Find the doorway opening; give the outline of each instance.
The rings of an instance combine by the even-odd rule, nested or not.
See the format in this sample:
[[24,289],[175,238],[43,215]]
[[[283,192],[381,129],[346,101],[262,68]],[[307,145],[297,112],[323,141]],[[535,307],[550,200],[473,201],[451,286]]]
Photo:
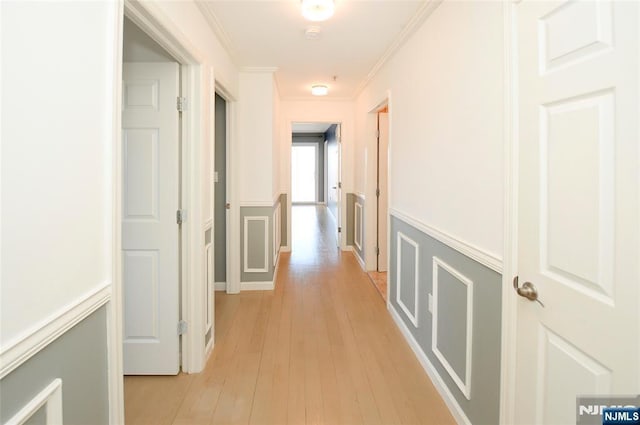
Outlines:
[[123,47],[122,158],[123,168],[122,189],[123,323],[123,370],[126,375],[175,375],[181,370],[180,337],[175,330],[180,320],[181,270],[181,226],[176,221],[176,210],[181,210],[181,114],[175,100],[181,97],[180,63],[125,16],[123,28]]
[[[291,171],[291,190],[292,208],[291,212],[292,228],[292,262],[307,256],[316,257],[317,252],[311,252],[319,246],[330,248],[337,253],[340,242],[340,201],[341,193],[340,170],[340,123],[292,123]],[[324,233],[328,233],[328,237],[323,239],[323,243],[318,245],[317,240],[318,227]]]
[[375,266],[375,270],[368,272],[370,278],[376,288],[386,302],[387,298],[387,278],[388,256],[388,227],[389,223],[388,206],[388,163],[389,155],[388,151],[389,147],[389,106],[385,104],[376,111],[376,186],[375,190],[376,198],[376,222],[375,245],[374,249],[376,258]]
[[320,203],[318,185],[320,181],[318,174],[319,169],[318,162],[320,157],[318,154],[318,144],[297,143],[292,146],[292,175],[296,177],[292,181],[292,204],[299,204]]

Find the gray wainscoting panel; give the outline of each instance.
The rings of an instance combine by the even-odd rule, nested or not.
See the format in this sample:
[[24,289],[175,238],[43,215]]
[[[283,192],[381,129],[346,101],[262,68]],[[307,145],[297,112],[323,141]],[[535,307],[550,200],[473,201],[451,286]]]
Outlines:
[[467,312],[467,287],[446,270],[439,268],[438,273],[438,291],[437,298],[433,301],[438,305],[437,337],[437,348],[458,376],[464,379],[466,372],[466,354],[467,350],[466,341],[467,336],[466,325],[467,316],[463,313]]
[[[57,378],[62,380],[63,419],[65,425],[92,425],[109,424],[109,413],[107,363],[107,340],[106,309],[102,307],[32,357],[0,381],[0,392],[2,399],[0,406],[0,423],[5,423],[44,388]],[[27,423],[37,424],[42,423],[40,413],[36,412],[37,416]]]
[[246,223],[246,229],[248,232],[246,239],[249,246],[247,260],[247,269],[268,269],[269,257],[268,249],[269,233],[269,217],[263,217],[265,218],[249,219]]
[[392,293],[396,295],[396,301],[401,308],[407,315],[414,326],[418,326],[417,303],[417,296],[419,272],[419,262],[416,268],[416,263],[419,253],[419,246],[411,239],[403,234],[399,234],[398,241],[400,254],[396,256],[399,263],[399,271],[396,275],[397,284],[396,286],[397,290]]
[[354,215],[355,193],[347,193],[346,196],[346,242],[347,246],[354,246]]
[[[241,230],[240,246],[241,264],[241,282],[264,282],[273,280],[273,270],[271,258],[273,258],[272,247],[273,245],[272,240],[273,234],[272,227],[273,207],[250,207],[246,206],[240,208]],[[248,224],[248,229],[249,233],[247,237],[248,246],[245,247],[245,217],[265,217],[266,223],[249,219]],[[266,268],[267,272],[247,272],[246,268]],[[266,265],[264,264],[265,258],[265,237],[267,238],[266,243],[267,254]],[[249,263],[245,265],[245,248],[247,251],[247,256]]]
[[287,194],[283,192],[280,196],[281,216],[281,246],[289,246],[288,237],[287,231],[288,231],[287,227],[288,219],[288,207]]
[[[354,249],[355,251],[363,262],[365,258],[365,230],[364,219],[366,215],[365,212],[365,198],[357,194],[356,193],[354,204]],[[358,247],[358,237],[360,240],[360,247]],[[360,204],[360,208],[357,208],[356,204]]]
[[[471,422],[478,425],[499,423],[500,367],[501,341],[501,275],[448,246],[392,215],[391,219],[389,281],[391,297],[390,302]],[[398,232],[402,232],[419,245],[418,308],[418,325],[417,329],[396,300],[397,283],[397,272]],[[438,266],[438,349],[455,373],[450,373],[434,352],[432,337],[433,316],[429,309],[429,294],[433,294],[433,280],[434,256],[445,263],[458,273],[473,282],[472,299],[472,337],[470,350],[466,344],[467,308],[467,295],[466,288],[457,277]],[[466,370],[466,356],[471,353],[470,367],[469,400],[451,375],[458,375],[464,382]],[[414,267],[412,255],[403,255],[402,264],[403,271]]]

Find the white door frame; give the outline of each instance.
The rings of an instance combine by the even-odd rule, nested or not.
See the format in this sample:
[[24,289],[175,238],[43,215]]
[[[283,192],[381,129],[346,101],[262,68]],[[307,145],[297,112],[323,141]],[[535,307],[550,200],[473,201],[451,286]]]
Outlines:
[[[377,148],[378,112],[386,107],[388,108],[388,126],[389,132],[388,137],[387,174],[387,188],[388,210],[391,208],[390,202],[391,198],[391,171],[392,123],[391,92],[387,91],[383,97],[377,101],[373,107],[368,110],[366,121],[366,143],[369,152],[375,153],[367,163],[365,173],[365,216],[364,221],[365,257],[364,259],[366,271],[377,271],[377,257],[375,250],[378,230],[376,225],[377,215],[377,199],[376,195],[378,170],[377,159]],[[387,214],[387,229],[390,230],[390,223],[389,214]],[[387,256],[390,251],[389,238],[387,238]]]
[[[235,99],[222,83],[215,81],[215,85],[213,91],[222,97],[226,102],[226,197],[230,207],[226,213],[226,288],[226,293],[231,294],[240,292],[240,256],[229,255],[229,253],[235,252],[239,252],[240,231],[239,208],[236,201],[235,194],[235,185],[238,179],[235,175],[234,164],[233,160],[237,157],[237,144],[232,143],[235,120],[234,122]],[[215,130],[215,120],[210,131],[214,134]],[[215,149],[213,149],[214,153],[213,162],[215,159]],[[213,200],[215,193],[211,194]]]
[[109,315],[109,378],[110,422],[114,424],[124,423],[124,408],[122,344],[123,302],[121,240],[121,203],[122,184],[121,143],[122,67],[123,15],[125,15],[181,63],[182,96],[188,97],[187,106],[182,115],[182,170],[181,197],[182,207],[187,213],[186,220],[182,227],[181,317],[189,323],[189,329],[182,339],[182,370],[188,373],[198,372],[203,368],[205,359],[204,334],[205,322],[204,318],[206,289],[204,279],[204,238],[202,218],[201,171],[201,135],[204,131],[205,121],[202,116],[203,90],[207,84],[207,74],[212,74],[212,69],[205,73],[203,56],[182,33],[180,29],[166,17],[154,2],[140,2],[133,0],[121,0],[117,18],[117,30],[112,50],[117,54],[114,86],[115,90],[114,132],[115,140],[113,163],[114,169],[113,194],[114,211],[113,238],[114,280],[112,286],[112,300]]
[[[286,246],[281,249],[281,252],[291,251],[292,245],[292,221],[291,217],[292,211],[291,156],[292,158],[293,134],[293,123],[328,123],[340,125],[340,142],[338,146],[341,159],[339,166],[341,179],[344,180],[343,166],[344,160],[342,160],[344,153],[342,149],[344,129],[344,117],[338,117],[319,118],[310,120],[303,117],[298,118],[294,117],[287,117],[285,128],[286,136],[288,141],[287,146],[288,172],[286,173],[287,177],[287,237]],[[344,229],[346,218],[345,203],[345,198],[347,191],[343,181],[340,197],[338,200],[341,225]],[[340,235],[339,246],[341,250],[346,250],[346,231],[342,231]],[[327,198],[324,202],[327,203]]]
[[504,222],[502,286],[502,326],[501,345],[500,424],[512,424],[515,419],[515,408],[516,344],[517,301],[512,284],[512,278],[518,274],[518,252],[518,152],[519,144],[517,135],[518,129],[517,113],[518,95],[517,65],[517,53],[515,46],[517,42],[513,26],[516,1],[504,1],[503,5],[504,27],[504,89],[503,108],[504,126],[503,130],[504,146]]

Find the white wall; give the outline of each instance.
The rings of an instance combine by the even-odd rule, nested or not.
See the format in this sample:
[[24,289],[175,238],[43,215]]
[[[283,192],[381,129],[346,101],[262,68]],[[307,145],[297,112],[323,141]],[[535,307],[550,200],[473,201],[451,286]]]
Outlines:
[[238,83],[238,70],[232,59],[212,31],[198,7],[193,1],[154,1],[153,7],[157,9],[176,25],[174,29],[184,34],[200,52],[205,61],[205,65],[214,67],[216,81],[224,86],[227,91],[234,97],[237,95]]
[[358,137],[356,158],[356,188],[371,194],[371,174],[358,164],[375,161],[374,139],[367,127],[367,113],[390,93],[391,193],[390,206],[450,235],[461,239],[491,254],[502,257],[503,229],[503,17],[501,2],[443,2],[379,73],[357,99]]
[[10,342],[20,340],[30,330],[84,296],[112,281],[113,217],[113,159],[116,56],[113,47],[116,38],[117,4],[112,2],[2,2],[2,52],[2,153],[1,164],[2,184],[1,283],[0,342],[5,349]]
[[238,170],[239,180],[239,187],[238,196],[241,203],[268,203],[273,201],[273,187],[272,180],[274,176],[273,168],[274,106],[274,95],[273,72],[241,72],[239,80],[238,116],[238,153],[239,161],[235,164]]
[[273,128],[272,150],[273,154],[272,169],[272,191],[273,199],[283,192],[281,190],[281,160],[282,130],[280,125],[281,119],[281,101],[277,83],[273,78],[273,118],[272,122]]

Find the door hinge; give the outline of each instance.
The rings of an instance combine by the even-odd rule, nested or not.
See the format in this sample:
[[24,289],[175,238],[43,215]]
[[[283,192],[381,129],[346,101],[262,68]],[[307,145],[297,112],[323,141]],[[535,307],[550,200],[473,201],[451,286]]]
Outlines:
[[342,227],[338,227],[338,232],[341,233],[342,231]]
[[176,104],[178,112],[182,112],[185,110],[186,106],[186,98],[184,97],[177,97],[177,104]]
[[375,251],[376,255],[379,255],[380,254],[380,250],[379,247],[375,247]]
[[376,138],[379,139],[380,137],[380,131],[378,130],[376,130]]
[[376,197],[380,197],[380,189],[376,189]]
[[341,189],[342,187],[342,183],[340,182],[338,182],[338,188]]
[[186,321],[182,320],[180,320],[177,327],[178,335],[182,335],[187,333],[188,331],[188,324]]
[[178,209],[176,212],[176,221],[178,225],[182,225],[185,220],[186,222],[186,211],[181,209]]

